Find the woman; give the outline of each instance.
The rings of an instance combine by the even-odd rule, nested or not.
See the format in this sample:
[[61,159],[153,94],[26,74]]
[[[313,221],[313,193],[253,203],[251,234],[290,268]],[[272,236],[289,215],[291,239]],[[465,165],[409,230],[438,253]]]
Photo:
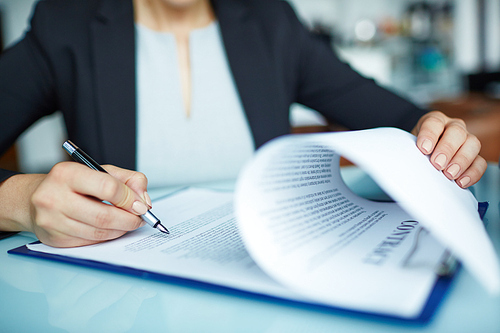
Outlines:
[[[115,238],[142,225],[139,215],[151,207],[145,174],[156,184],[165,185],[186,174],[205,180],[234,176],[253,150],[272,138],[289,132],[288,111],[291,103],[298,102],[317,110],[330,120],[352,129],[385,126],[400,127],[418,134],[417,145],[422,152],[431,156],[431,163],[463,188],[478,182],[487,165],[479,155],[480,143],[465,128],[463,121],[449,118],[438,112],[427,113],[360,76],[338,60],[328,46],[312,37],[302,26],[286,2],[261,0],[48,0],[39,3],[32,20],[31,29],[22,41],[4,54],[0,60],[0,107],[3,117],[0,127],[0,151],[5,150],[29,125],[42,116],[60,109],[63,113],[69,137],[101,162],[111,163],[106,168],[110,175],[95,172],[75,163],[59,163],[46,175],[21,175],[6,171],[0,172],[0,231],[26,230],[34,232],[42,242],[55,246],[80,246]],[[114,206],[103,205],[100,200],[110,201]],[[138,169],[141,173],[125,169]]]

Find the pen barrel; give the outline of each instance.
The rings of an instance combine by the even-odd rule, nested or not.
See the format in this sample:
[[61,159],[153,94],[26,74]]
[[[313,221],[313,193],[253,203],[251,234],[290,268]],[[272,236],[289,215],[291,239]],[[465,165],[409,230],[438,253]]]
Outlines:
[[145,214],[141,215],[141,218],[148,224],[152,227],[155,228],[160,222],[160,221],[152,212],[148,210]]
[[81,149],[77,149],[72,155],[72,156],[74,160],[86,165],[92,169],[94,170],[103,172],[107,173],[105,169],[103,168],[95,161],[88,155],[83,151]]
[[72,158],[76,161],[85,165],[94,170],[103,172],[107,173],[105,169],[101,167],[98,163],[82,150],[79,147],[69,140],[68,140],[64,142],[63,147]]

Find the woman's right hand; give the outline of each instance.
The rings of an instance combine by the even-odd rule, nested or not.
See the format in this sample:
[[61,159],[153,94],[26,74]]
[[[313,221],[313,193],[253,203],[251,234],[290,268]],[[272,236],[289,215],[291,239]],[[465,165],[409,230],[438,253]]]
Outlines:
[[[10,208],[1,210],[2,230],[32,231],[42,243],[57,247],[70,247],[88,245],[120,237],[128,231],[134,230],[144,224],[139,215],[143,214],[152,206],[147,191],[147,179],[142,173],[126,170],[109,165],[104,167],[109,174],[94,171],[83,165],[73,162],[63,162],[54,166],[47,175],[16,175],[6,180],[0,187],[0,197],[8,199]],[[109,205],[101,201],[107,201],[114,205]],[[9,192],[14,195],[9,197]]]

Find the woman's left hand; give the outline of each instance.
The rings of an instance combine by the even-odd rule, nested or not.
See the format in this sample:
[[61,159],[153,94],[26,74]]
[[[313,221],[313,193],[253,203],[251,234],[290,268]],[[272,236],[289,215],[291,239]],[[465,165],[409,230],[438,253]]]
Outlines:
[[451,118],[438,111],[433,111],[426,114],[421,118],[411,133],[417,135],[417,147],[425,154],[430,155],[430,161],[438,170],[442,170],[445,176],[450,179],[455,180],[460,187],[465,188],[475,184],[482,176],[486,170],[487,166],[486,160],[479,155],[481,144],[477,137],[468,132],[464,121],[456,118]]

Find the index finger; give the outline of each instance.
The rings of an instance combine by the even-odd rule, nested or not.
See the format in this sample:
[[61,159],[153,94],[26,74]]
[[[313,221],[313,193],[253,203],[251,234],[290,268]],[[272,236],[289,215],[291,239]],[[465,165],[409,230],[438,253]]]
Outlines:
[[148,208],[142,198],[128,186],[118,179],[107,173],[99,172],[84,168],[86,170],[81,170],[77,176],[70,178],[69,186],[76,192],[86,195],[92,196],[104,201],[108,201],[115,206],[123,209],[138,215],[142,215],[146,213]]
[[438,141],[446,126],[446,119],[441,118],[439,113],[430,112],[423,117],[417,126],[417,146],[426,156],[432,153]]
[[146,177],[143,173],[131,170],[121,168],[111,165],[106,165],[102,167],[104,167],[111,175],[119,180],[130,188],[139,195],[146,204],[151,208],[151,200],[147,192],[147,187],[148,181]]

